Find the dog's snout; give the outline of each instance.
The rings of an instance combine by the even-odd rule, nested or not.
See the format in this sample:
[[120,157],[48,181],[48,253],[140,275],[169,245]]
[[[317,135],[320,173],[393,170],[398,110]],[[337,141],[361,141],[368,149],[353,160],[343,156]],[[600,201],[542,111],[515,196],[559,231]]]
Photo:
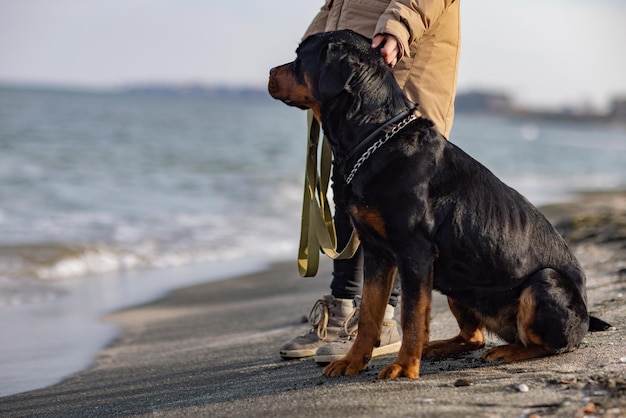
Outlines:
[[287,63],[285,64],[279,65],[274,67],[269,70],[269,75],[272,76],[278,71],[282,69],[283,67],[286,68],[291,65],[293,64],[291,63]]

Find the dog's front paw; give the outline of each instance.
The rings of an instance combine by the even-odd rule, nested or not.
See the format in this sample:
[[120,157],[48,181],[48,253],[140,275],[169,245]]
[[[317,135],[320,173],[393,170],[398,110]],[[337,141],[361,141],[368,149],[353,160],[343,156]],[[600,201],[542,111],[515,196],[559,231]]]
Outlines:
[[351,359],[346,357],[340,360],[334,361],[324,368],[323,372],[325,376],[332,377],[356,375],[366,368],[368,363],[367,359],[360,360],[356,359]]
[[387,366],[379,373],[378,378],[381,379],[394,379],[400,377],[405,377],[413,379],[417,379],[419,376],[419,367],[411,366],[405,366],[398,363],[394,363]]

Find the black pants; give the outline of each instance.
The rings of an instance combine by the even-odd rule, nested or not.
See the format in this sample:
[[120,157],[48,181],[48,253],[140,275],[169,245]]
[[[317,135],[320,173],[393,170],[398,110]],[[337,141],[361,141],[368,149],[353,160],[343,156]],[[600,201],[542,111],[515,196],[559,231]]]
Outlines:
[[[333,277],[330,285],[332,294],[335,298],[352,299],[356,296],[361,294],[361,290],[363,279],[363,253],[360,247],[357,252],[351,259],[341,260],[334,260]],[[338,248],[344,248],[349,240],[353,228],[347,211],[346,198],[346,190],[345,179],[340,175],[336,174],[337,170],[333,170],[332,179],[332,185],[334,196],[335,212],[334,219],[337,235]],[[396,307],[400,296],[400,281],[397,274],[396,276],[389,302],[392,306]]]

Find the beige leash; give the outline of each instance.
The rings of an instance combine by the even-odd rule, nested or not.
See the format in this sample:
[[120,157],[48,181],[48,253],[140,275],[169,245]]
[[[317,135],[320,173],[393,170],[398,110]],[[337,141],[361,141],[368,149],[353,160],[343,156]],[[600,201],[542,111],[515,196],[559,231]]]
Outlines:
[[307,114],[308,130],[306,164],[304,195],[303,200],[300,241],[298,255],[298,267],[301,277],[311,277],[316,275],[318,269],[320,250],[332,259],[349,259],[357,252],[360,242],[354,229],[347,245],[341,251],[337,251],[337,243],[336,232],[331,212],[327,198],[327,194],[330,178],[332,155],[327,139],[324,137],[322,141],[318,174],[318,159],[320,131],[320,126],[318,122],[313,116],[313,112],[309,110]]

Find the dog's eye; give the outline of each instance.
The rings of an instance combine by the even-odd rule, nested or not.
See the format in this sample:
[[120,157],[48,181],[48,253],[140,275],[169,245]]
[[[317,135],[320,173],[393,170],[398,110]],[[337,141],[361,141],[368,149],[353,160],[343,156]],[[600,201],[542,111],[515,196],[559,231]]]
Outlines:
[[298,60],[294,60],[291,66],[291,71],[296,74],[298,73],[299,69],[299,62]]

